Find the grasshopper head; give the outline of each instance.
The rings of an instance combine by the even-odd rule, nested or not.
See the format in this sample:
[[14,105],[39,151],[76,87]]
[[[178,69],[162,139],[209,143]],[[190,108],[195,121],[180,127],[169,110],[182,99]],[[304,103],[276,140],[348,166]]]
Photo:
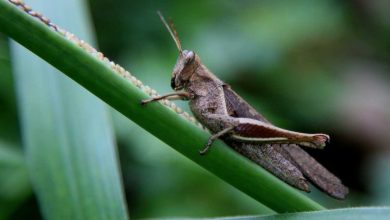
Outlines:
[[197,68],[200,64],[200,60],[198,56],[192,51],[187,50],[183,50],[179,55],[177,62],[173,70],[171,81],[171,87],[175,90],[179,90],[183,88],[187,83],[192,75],[193,74],[194,74]]
[[187,83],[194,72],[199,65],[200,61],[199,57],[192,51],[186,50],[182,50],[181,43],[176,31],[172,22],[168,24],[162,14],[158,10],[158,14],[161,20],[166,27],[171,36],[175,43],[179,52],[179,56],[177,60],[176,64],[173,70],[171,81],[171,87],[175,90],[179,90],[183,88]]

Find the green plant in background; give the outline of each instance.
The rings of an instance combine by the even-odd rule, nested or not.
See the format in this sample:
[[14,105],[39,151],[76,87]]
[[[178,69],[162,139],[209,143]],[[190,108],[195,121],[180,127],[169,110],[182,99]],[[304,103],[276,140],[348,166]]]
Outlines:
[[[28,170],[44,216],[49,219],[69,218],[90,219],[116,219],[127,218],[114,150],[114,141],[110,130],[111,126],[103,105],[94,100],[91,96],[64,77],[45,66],[35,65],[22,49],[13,45],[12,49],[14,60],[19,104]],[[5,1],[0,1],[0,30],[38,55],[123,114],[178,151],[270,208],[277,212],[315,210],[323,209],[320,205],[280,181],[257,166],[241,157],[219,142],[211,154],[204,158],[199,157],[197,150],[208,137],[206,132],[165,106],[156,103],[147,108],[142,108],[138,102],[146,96],[145,91],[151,93],[149,88],[143,86],[131,76],[118,74],[123,72],[118,66],[100,59],[98,53],[90,54],[75,44],[80,42],[67,39]],[[359,212],[384,218],[389,209],[357,209],[344,211],[313,214],[313,218],[324,216],[335,218],[342,218],[349,214],[365,218]],[[83,19],[75,17],[67,20],[69,29],[86,39],[91,39],[85,26],[81,26]],[[45,3],[41,10],[51,17],[56,13],[54,9],[44,9]],[[258,203],[256,209],[263,213],[270,213],[270,210]],[[75,7],[72,2],[68,2],[62,7],[81,8],[81,6]],[[282,219],[292,219],[298,216],[279,216]],[[34,68],[38,69],[37,73],[32,74]],[[32,73],[25,76],[26,72]]]

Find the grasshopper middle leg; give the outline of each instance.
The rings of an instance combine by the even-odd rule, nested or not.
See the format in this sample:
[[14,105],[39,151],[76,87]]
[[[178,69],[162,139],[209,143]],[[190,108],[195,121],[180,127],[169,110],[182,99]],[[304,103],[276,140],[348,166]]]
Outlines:
[[215,140],[224,135],[228,133],[235,128],[233,127],[235,126],[230,126],[232,127],[228,127],[213,135],[208,139],[208,141],[203,149],[198,152],[202,155],[206,154]]

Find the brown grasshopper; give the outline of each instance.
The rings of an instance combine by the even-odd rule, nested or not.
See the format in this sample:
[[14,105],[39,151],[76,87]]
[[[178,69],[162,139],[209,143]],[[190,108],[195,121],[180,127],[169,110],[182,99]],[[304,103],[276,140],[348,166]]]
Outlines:
[[157,101],[163,99],[176,100],[180,99],[189,101],[190,108],[197,120],[211,131],[213,135],[211,135],[204,147],[200,152],[201,156],[206,153],[216,139],[220,138],[238,152],[269,171],[287,183],[301,190],[309,192],[309,186],[306,178],[319,188],[331,196],[338,199],[344,199],[348,192],[348,188],[343,185],[340,180],[298,146],[302,146],[322,149],[329,140],[329,136],[325,134],[307,134],[287,130],[274,126],[231,89],[229,85],[219,79],[203,65],[198,55],[191,50],[183,50],[177,33],[172,23],[168,25],[163,16],[158,12],[161,19],[175,42],[180,53],[173,71],[171,86],[176,92],[141,101],[143,105],[153,101]]

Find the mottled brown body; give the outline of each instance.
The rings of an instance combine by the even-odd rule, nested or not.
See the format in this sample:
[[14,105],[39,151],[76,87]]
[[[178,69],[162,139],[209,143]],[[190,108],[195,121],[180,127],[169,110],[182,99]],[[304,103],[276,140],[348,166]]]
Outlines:
[[205,147],[200,153],[203,154],[207,152],[214,140],[220,138],[238,152],[269,171],[287,183],[301,190],[309,191],[307,179],[334,198],[344,199],[349,190],[343,185],[340,180],[328,171],[297,145],[318,148],[323,148],[329,139],[327,134],[307,134],[287,130],[274,126],[232,90],[228,85],[224,83],[208,70],[202,63],[199,57],[193,51],[183,50],[174,28],[173,32],[160,14],[162,20],[170,32],[179,50],[179,56],[172,75],[171,86],[177,92],[143,101],[143,104],[165,98],[170,99],[182,99],[189,100],[190,108],[197,120],[209,129],[213,134],[209,139]]
[[209,72],[204,65],[200,64],[196,70],[196,72],[204,73],[206,74],[193,74],[188,82],[183,89],[192,94],[193,98],[189,100],[189,104],[190,108],[197,120],[207,127],[211,132],[216,133],[222,130],[227,127],[229,123],[234,123],[234,121],[228,119],[223,117],[228,115],[223,89],[223,83]]

